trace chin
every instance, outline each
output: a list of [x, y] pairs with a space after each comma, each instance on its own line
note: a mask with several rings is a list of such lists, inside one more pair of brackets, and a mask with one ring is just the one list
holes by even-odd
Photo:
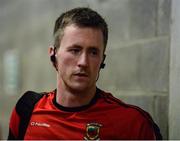
[[76, 86], [77, 87], [72, 87], [72, 89], [76, 90], [74, 91], [79, 91], [79, 92], [88, 90], [88, 87]]
[[89, 85], [80, 84], [76, 84], [76, 85], [71, 86], [71, 89], [75, 91], [80, 91], [78, 92], [86, 91], [91, 88]]

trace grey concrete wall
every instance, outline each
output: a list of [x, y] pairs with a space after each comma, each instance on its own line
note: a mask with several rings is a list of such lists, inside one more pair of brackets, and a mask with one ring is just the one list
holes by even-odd
[[180, 83], [180, 39], [180, 16], [180, 1], [178, 0], [173, 0], [172, 3], [172, 17], [171, 36], [171, 48], [170, 53], [171, 51], [170, 57], [170, 85], [169, 106], [169, 139], [180, 139], [180, 116], [180, 104], [179, 106], [180, 98], [180, 93], [179, 95], [180, 89], [179, 85]]
[[28, 90], [43, 91], [48, 91], [56, 87], [55, 71], [50, 63], [47, 51], [48, 47], [53, 42], [52, 33], [55, 20], [64, 10], [78, 6], [88, 6], [96, 10], [104, 16], [109, 25], [109, 42], [106, 52], [107, 56], [106, 61], [106, 68], [102, 70], [98, 86], [103, 89], [110, 91], [116, 96], [128, 103], [137, 105], [149, 112], [160, 127], [165, 140], [168, 138], [168, 113], [169, 81], [169, 72], [170, 22], [170, 14], [171, 0], [82, 0], [33, 0], [29, 1], [19, 0], [14, 1], [0, 0], [0, 87], [1, 91], [0, 96], [0, 112], [1, 114], [0, 123], [3, 129], [3, 139], [7, 136], [9, 116], [13, 106], [24, 91]]

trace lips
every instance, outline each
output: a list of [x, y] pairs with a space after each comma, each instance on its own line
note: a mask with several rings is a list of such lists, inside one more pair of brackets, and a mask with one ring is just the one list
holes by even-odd
[[84, 73], [78, 73], [74, 74], [74, 75], [82, 77], [88, 77], [88, 74]]
[[87, 80], [87, 79], [89, 76], [87, 72], [83, 71], [78, 71], [73, 74], [75, 77], [75, 79], [82, 80]]

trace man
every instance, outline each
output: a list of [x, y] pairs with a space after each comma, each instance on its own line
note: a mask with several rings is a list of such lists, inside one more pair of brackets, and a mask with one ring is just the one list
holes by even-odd
[[[96, 12], [89, 8], [76, 8], [62, 14], [56, 21], [54, 31], [54, 37], [55, 41], [54, 46], [50, 47], [49, 52], [51, 60], [57, 72], [57, 89], [43, 95], [37, 102], [34, 107], [24, 133], [22, 134], [23, 139], [75, 139], [79, 140], [116, 139], [159, 139], [160, 133], [157, 133], [158, 128], [148, 114], [139, 108], [137, 107], [126, 104], [117, 99], [110, 94], [101, 90], [96, 87], [96, 81], [98, 80], [100, 69], [104, 67], [105, 51], [108, 38], [108, 28], [106, 23], [102, 17]], [[20, 115], [16, 107], [11, 114], [9, 139], [21, 139], [18, 138], [22, 131], [20, 128], [20, 123], [23, 119]]]

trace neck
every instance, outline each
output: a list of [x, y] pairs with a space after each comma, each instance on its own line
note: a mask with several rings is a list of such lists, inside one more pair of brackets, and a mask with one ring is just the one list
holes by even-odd
[[57, 87], [56, 102], [61, 105], [65, 107], [78, 107], [83, 106], [89, 104], [91, 100], [92, 100], [95, 95], [96, 91], [96, 86], [93, 87], [89, 89], [81, 91], [70, 89], [68, 89], [65, 85], [61, 84], [58, 80]]

